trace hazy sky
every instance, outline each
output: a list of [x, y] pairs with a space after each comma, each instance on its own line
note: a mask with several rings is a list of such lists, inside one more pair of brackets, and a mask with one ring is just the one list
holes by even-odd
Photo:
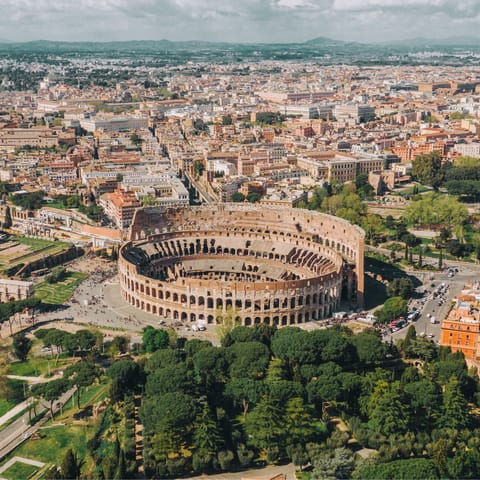
[[303, 41], [320, 36], [346, 40], [369, 41], [410, 38], [419, 36], [438, 37], [461, 35], [478, 35], [480, 23], [480, 0], [0, 0], [0, 36], [3, 40], [22, 41], [41, 39], [58, 40], [120, 40], [141, 39], [210, 40], [252, 42], [259, 41], [272, 42]]

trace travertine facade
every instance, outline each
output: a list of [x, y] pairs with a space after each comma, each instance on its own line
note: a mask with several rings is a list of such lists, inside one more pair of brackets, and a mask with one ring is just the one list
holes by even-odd
[[0, 303], [5, 303], [14, 300], [22, 300], [28, 298], [34, 294], [34, 284], [31, 282], [20, 281], [7, 279], [0, 279]]
[[363, 275], [364, 231], [339, 218], [306, 210], [238, 204], [222, 204], [162, 210], [155, 208], [137, 210], [130, 232], [130, 241], [122, 247], [119, 260], [119, 269], [122, 294], [125, 300], [143, 310], [164, 317], [188, 321], [202, 321], [213, 323], [231, 307], [241, 319], [244, 325], [263, 323], [282, 325], [292, 325], [329, 316], [338, 306], [342, 294], [358, 304], [363, 305]]

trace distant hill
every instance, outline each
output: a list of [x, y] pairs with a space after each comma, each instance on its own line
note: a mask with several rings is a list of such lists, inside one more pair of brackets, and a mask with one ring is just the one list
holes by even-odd
[[147, 51], [170, 50], [192, 50], [225, 48], [232, 44], [224, 43], [200, 41], [172, 41], [163, 39], [154, 41], [149, 40], [115, 41], [105, 42], [71, 42], [42, 40], [26, 42], [10, 43], [0, 41], [0, 45], [9, 49], [20, 51], [64, 51], [91, 52], [120, 51], [130, 52], [135, 50], [149, 52]]
[[327, 47], [341, 47], [355, 45], [362, 45], [361, 43], [348, 41], [337, 40], [326, 37], [316, 37], [303, 43], [310, 46]]
[[474, 46], [480, 46], [480, 37], [464, 36], [452, 36], [445, 38], [436, 38], [436, 39], [420, 37], [402, 40], [378, 43], [377, 45], [395, 46], [404, 46], [421, 48], [422, 47], [435, 47]]

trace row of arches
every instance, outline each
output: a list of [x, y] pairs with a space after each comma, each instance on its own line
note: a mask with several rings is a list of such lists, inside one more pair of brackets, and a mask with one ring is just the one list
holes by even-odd
[[[242, 325], [247, 326], [263, 323], [280, 326], [299, 324], [320, 319], [331, 316], [337, 305], [337, 301], [332, 301], [319, 308], [285, 313], [276, 315], [261, 314], [253, 316], [241, 311], [238, 315], [241, 321]], [[219, 319], [216, 314], [201, 313], [188, 311], [156, 305], [139, 299], [127, 294], [124, 296], [127, 301], [134, 306], [148, 313], [173, 320], [178, 320], [184, 322], [202, 322], [210, 324], [216, 323]]]
[[284, 294], [272, 294], [262, 300], [258, 298], [228, 298], [199, 295], [191, 295], [183, 294], [167, 289], [164, 290], [146, 285], [137, 281], [134, 282], [122, 273], [122, 279], [127, 291], [134, 295], [139, 294], [153, 300], [162, 300], [168, 302], [181, 304], [182, 306], [205, 307], [208, 309], [225, 309], [231, 307], [240, 310], [252, 310], [261, 311], [273, 309], [286, 308], [306, 307], [320, 305], [327, 303], [338, 296], [338, 286], [328, 287], [317, 293], [298, 294], [294, 296], [288, 296]]

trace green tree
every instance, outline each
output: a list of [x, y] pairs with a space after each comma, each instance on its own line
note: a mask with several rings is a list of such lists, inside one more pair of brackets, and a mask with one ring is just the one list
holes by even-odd
[[409, 412], [403, 401], [399, 387], [398, 382], [390, 383], [379, 381], [369, 399], [369, 425], [373, 430], [381, 433], [386, 436], [405, 433], [407, 431], [409, 422]]
[[59, 378], [61, 379], [54, 380], [41, 384], [37, 384], [32, 386], [31, 391], [33, 396], [42, 399], [46, 402], [48, 402], [48, 406], [52, 420], [54, 417], [54, 412], [53, 408], [54, 404], [61, 396], [64, 393], [69, 389], [70, 385], [66, 378]]
[[162, 329], [156, 329], [150, 326], [148, 326], [143, 329], [142, 342], [144, 348], [146, 352], [150, 353], [158, 350], [167, 348], [169, 344], [169, 336], [167, 331]]
[[61, 469], [62, 477], [67, 480], [71, 480], [80, 478], [80, 470], [81, 472], [80, 463], [78, 457], [73, 451], [72, 449], [68, 449], [62, 461], [61, 465]]
[[12, 346], [12, 350], [15, 356], [21, 361], [25, 361], [31, 348], [32, 346], [32, 341], [23, 333], [18, 333], [13, 336]]
[[265, 385], [260, 381], [249, 378], [232, 378], [225, 386], [225, 399], [231, 402], [231, 403], [235, 409], [241, 409], [243, 417], [245, 418], [251, 406], [256, 405], [265, 393]]
[[269, 451], [273, 451], [281, 445], [281, 439], [285, 432], [285, 428], [281, 411], [277, 404], [267, 397], [264, 397], [247, 415], [245, 420], [244, 427], [248, 439], [248, 443], [254, 447], [262, 451], [265, 458], [268, 456]]
[[412, 458], [414, 459], [398, 460], [386, 463], [382, 463], [377, 465], [369, 465], [360, 469], [358, 478], [369, 480], [409, 480], [413, 479], [434, 480], [440, 478], [433, 462], [424, 458]]
[[402, 347], [403, 351], [406, 351], [414, 340], [416, 339], [416, 329], [414, 325], [410, 325], [405, 336]]
[[222, 448], [224, 443], [219, 427], [214, 417], [211, 412], [207, 402], [203, 400], [201, 408], [194, 421], [193, 426], [193, 439], [192, 443], [196, 456], [202, 458], [202, 468], [196, 471], [207, 471], [211, 469], [215, 457]]
[[79, 350], [86, 352], [90, 351], [96, 346], [97, 342], [97, 336], [89, 330], [83, 329], [77, 331], [74, 336]]
[[305, 404], [302, 398], [296, 397], [289, 400], [286, 406], [284, 419], [289, 442], [296, 444], [300, 443], [304, 445], [312, 438], [315, 432], [314, 425], [314, 420], [313, 413], [308, 405]]
[[443, 403], [442, 414], [439, 420], [439, 424], [443, 427], [457, 430], [468, 427], [469, 422], [469, 412], [467, 403], [461, 389], [459, 379], [453, 374], [446, 383], [443, 395]]
[[181, 364], [169, 365], [157, 369], [148, 376], [145, 388], [146, 394], [153, 396], [157, 396], [173, 392], [182, 392], [189, 393], [191, 389], [191, 378], [184, 363]]
[[[410, 264], [412, 261], [412, 249], [417, 246], [421, 244], [421, 240], [417, 237], [414, 235], [410, 233], [405, 233], [401, 238], [401, 239], [405, 244], [405, 259], [410, 261]], [[410, 259], [409, 256], [409, 248], [410, 250]]]
[[125, 458], [125, 454], [123, 450], [124, 449], [120, 449], [119, 454], [116, 471], [115, 472], [114, 479], [123, 480], [128, 477], [127, 476], [127, 472]]
[[410, 225], [442, 225], [447, 228], [454, 226], [461, 225], [467, 221], [469, 214], [467, 208], [454, 197], [445, 195], [441, 195], [434, 193], [428, 193], [421, 196], [410, 203], [405, 209], [403, 213], [403, 219]]
[[241, 322], [241, 318], [236, 309], [229, 305], [224, 313], [220, 308], [216, 311], [217, 333], [221, 340], [222, 341], [235, 327], [239, 326]]
[[337, 448], [332, 451], [326, 451], [311, 460], [314, 466], [311, 477], [312, 480], [326, 480], [349, 479], [354, 469], [354, 465], [355, 463], [353, 453], [349, 450], [343, 447]]
[[387, 288], [387, 292], [390, 297], [401, 297], [406, 300], [412, 297], [415, 287], [413, 281], [409, 278], [403, 277], [405, 278], [396, 278], [390, 282]]
[[137, 133], [136, 134], [135, 132], [131, 134], [130, 139], [134, 146], [135, 145], [137, 147], [141, 145], [143, 141], [141, 137], [139, 137]]
[[244, 202], [245, 198], [246, 198], [245, 195], [240, 192], [234, 192], [231, 197], [231, 201], [234, 202]]
[[64, 372], [64, 378], [69, 380], [70, 384], [76, 387], [77, 391], [76, 393], [77, 399], [77, 408], [80, 408], [81, 395], [82, 389], [91, 385], [100, 375], [100, 370], [93, 362], [85, 361], [81, 361], [66, 368]]
[[377, 331], [370, 329], [353, 336], [350, 340], [355, 347], [357, 356], [359, 361], [366, 364], [372, 364], [380, 362], [385, 359], [387, 352], [386, 344], [382, 340], [381, 335]]
[[407, 312], [407, 302], [401, 297], [391, 297], [386, 301], [381, 309], [376, 310], [374, 314], [375, 316], [376, 322], [381, 324], [389, 322], [401, 316], [405, 316]]
[[420, 155], [414, 158], [412, 165], [412, 174], [416, 180], [423, 184], [432, 186], [433, 188], [437, 189], [443, 181], [442, 160], [441, 154], [438, 152], [432, 152], [432, 153]]
[[231, 115], [226, 115], [222, 117], [222, 125], [226, 126], [231, 125], [232, 125], [233, 122], [232, 117]]
[[114, 392], [110, 388], [110, 396], [113, 402], [122, 400], [126, 394], [133, 392], [138, 384], [142, 382], [142, 376], [139, 365], [134, 361], [130, 359], [121, 359], [110, 366], [107, 371], [107, 375], [112, 379], [112, 385], [115, 385]]
[[120, 336], [115, 336], [114, 338], [110, 344], [108, 349], [110, 357], [114, 357], [120, 354], [123, 354], [127, 352], [129, 344], [129, 340], [130, 341], [128, 337], [123, 335], [118, 335]]
[[216, 383], [223, 383], [225, 380], [228, 365], [225, 356], [225, 352], [223, 348], [208, 347], [200, 350], [193, 356], [193, 362], [196, 374], [200, 382], [204, 387], [206, 391], [210, 391], [213, 395], [213, 388]]
[[258, 342], [243, 342], [239, 343], [236, 343], [227, 349], [227, 356], [230, 366], [230, 374], [231, 378], [248, 377], [255, 379], [264, 377], [266, 371], [270, 360], [270, 352], [268, 348], [265, 344]]
[[406, 393], [408, 394], [414, 417], [417, 428], [425, 430], [430, 430], [437, 420], [441, 405], [441, 388], [435, 383], [428, 380], [420, 380], [406, 384], [404, 388]]
[[469, 479], [474, 480], [479, 478], [480, 466], [480, 455], [477, 449], [470, 449], [468, 450], [460, 450], [455, 455], [448, 463], [448, 473], [450, 478], [455, 479]]
[[252, 192], [248, 194], [246, 198], [249, 203], [256, 203], [260, 201], [262, 197], [262, 195], [254, 192]]
[[205, 169], [204, 163], [200, 160], [195, 160], [193, 165], [193, 169], [194, 173], [197, 178], [201, 177]]

